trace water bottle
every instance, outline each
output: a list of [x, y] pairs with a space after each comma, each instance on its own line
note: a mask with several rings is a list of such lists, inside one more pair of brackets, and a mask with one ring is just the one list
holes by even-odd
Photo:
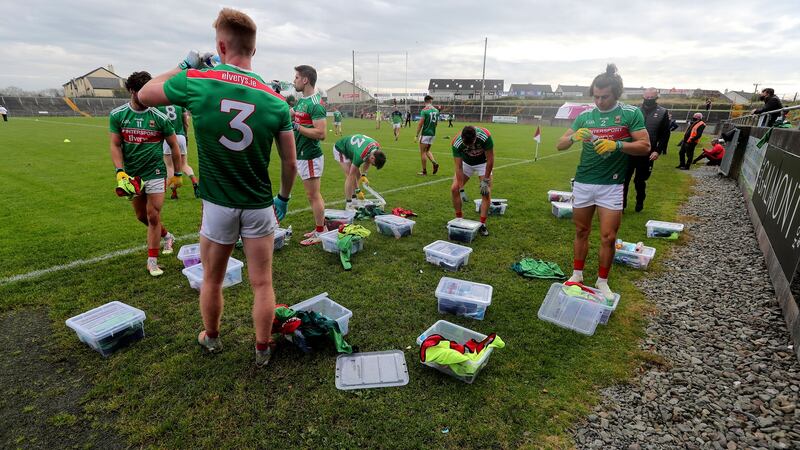
[[637, 253], [641, 253], [644, 247], [643, 242], [642, 243], [641, 241], [636, 244], [635, 251]]

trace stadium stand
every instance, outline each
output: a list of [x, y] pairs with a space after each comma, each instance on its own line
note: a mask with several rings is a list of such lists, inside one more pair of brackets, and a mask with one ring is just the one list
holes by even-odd
[[[8, 109], [10, 116], [32, 117], [49, 116], [73, 117], [82, 115], [70, 107], [62, 97], [26, 97], [0, 96], [0, 103]], [[77, 98], [72, 100], [80, 110], [93, 116], [107, 116], [111, 110], [129, 101], [129, 98]]]

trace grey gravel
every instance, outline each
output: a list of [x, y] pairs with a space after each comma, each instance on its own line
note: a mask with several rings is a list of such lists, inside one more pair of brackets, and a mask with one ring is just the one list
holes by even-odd
[[800, 449], [800, 365], [790, 349], [789, 335], [739, 189], [733, 181], [719, 177], [714, 168], [704, 167], [691, 172], [696, 182], [695, 193], [682, 208], [681, 214], [691, 218], [686, 225], [687, 243], [657, 256], [666, 270], [636, 283], [658, 310], [648, 325], [646, 338], [640, 344], [642, 349], [663, 357], [667, 364], [647, 366], [630, 384], [613, 386], [602, 391], [600, 403], [589, 417], [573, 431], [577, 448], [632, 449], [714, 448], [719, 449], [761, 448], [766, 449]]

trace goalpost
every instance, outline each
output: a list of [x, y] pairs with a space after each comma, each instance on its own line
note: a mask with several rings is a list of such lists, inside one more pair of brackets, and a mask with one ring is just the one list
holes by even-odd
[[408, 82], [408, 51], [363, 51], [353, 50], [352, 83], [357, 87], [363, 89], [369, 93], [371, 98], [370, 102], [356, 103], [356, 94], [352, 98], [352, 105], [355, 117], [361, 114], [369, 114], [372, 118], [378, 110], [385, 119], [397, 106], [403, 113], [407, 110], [410, 97]]

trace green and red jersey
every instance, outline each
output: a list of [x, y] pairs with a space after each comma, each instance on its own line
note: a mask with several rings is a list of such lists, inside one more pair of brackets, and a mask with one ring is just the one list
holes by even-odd
[[341, 123], [342, 121], [342, 113], [338, 110], [333, 112], [333, 119], [335, 123]]
[[[619, 103], [611, 111], [601, 112], [597, 107], [583, 112], [577, 117], [572, 125], [572, 129], [588, 128], [595, 137], [617, 141], [632, 142], [631, 132], [645, 129], [644, 118], [640, 109], [630, 105]], [[628, 155], [619, 150], [615, 150], [601, 155], [597, 154], [591, 141], [584, 141], [582, 145], [582, 153], [575, 177], [575, 181], [580, 183], [604, 185], [623, 184], [628, 167]]]
[[271, 206], [273, 197], [272, 185], [268, 172], [272, 144], [279, 133], [293, 131], [289, 108], [284, 98], [271, 89], [260, 76], [255, 73], [228, 64], [220, 64], [213, 68], [201, 70], [191, 69], [176, 74], [164, 84], [164, 91], [169, 101], [176, 105], [186, 107], [192, 114], [197, 144], [200, 174], [199, 197], [221, 206], [243, 209], [257, 209]]
[[435, 136], [437, 123], [438, 123], [439, 113], [438, 109], [432, 106], [430, 106], [421, 111], [421, 115], [423, 122], [423, 126], [421, 132], [421, 136]]
[[461, 158], [463, 162], [471, 166], [479, 165], [486, 163], [486, 152], [493, 151], [493, 140], [488, 129], [480, 127], [475, 127], [477, 137], [475, 142], [472, 146], [468, 146], [463, 140], [460, 134], [455, 137], [451, 143], [453, 156]]
[[168, 105], [166, 106], [161, 106], [157, 107], [158, 110], [165, 114], [172, 124], [176, 134], [186, 136], [186, 131], [184, 125], [183, 117], [184, 113], [184, 109], [180, 106], [174, 105]]
[[[305, 128], [313, 128], [313, 120], [326, 119], [327, 115], [326, 109], [322, 103], [321, 97], [318, 92], [308, 97], [300, 98], [294, 108], [294, 122]], [[298, 160], [310, 160], [322, 156], [322, 148], [319, 140], [309, 138], [295, 131], [295, 137]]]
[[355, 165], [360, 167], [369, 157], [375, 151], [380, 149], [380, 144], [374, 139], [368, 136], [360, 134], [350, 136], [346, 136], [342, 138], [335, 143], [335, 148]]
[[163, 157], [163, 150], [162, 141], [168, 137], [175, 134], [172, 126], [166, 115], [154, 108], [148, 108], [142, 111], [135, 111], [129, 102], [112, 110], [109, 117], [110, 132], [121, 135], [122, 142], [121, 146], [125, 173], [133, 177], [138, 176], [145, 180], [165, 178], [167, 173]]

